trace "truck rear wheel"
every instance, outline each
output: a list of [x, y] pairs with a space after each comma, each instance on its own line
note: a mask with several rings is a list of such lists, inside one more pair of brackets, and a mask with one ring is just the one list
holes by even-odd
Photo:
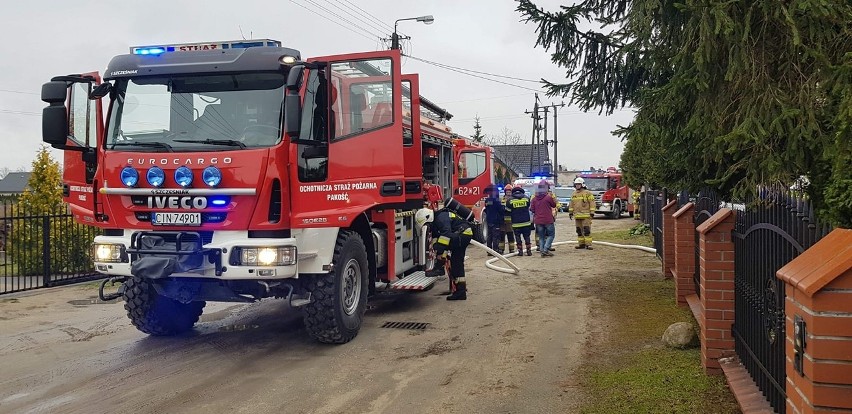
[[123, 297], [126, 311], [131, 322], [138, 330], [153, 336], [167, 336], [181, 333], [190, 330], [198, 320], [206, 303], [202, 301], [195, 301], [188, 303], [182, 303], [158, 294], [152, 283], [146, 279], [138, 277], [134, 277], [125, 282]]
[[368, 289], [368, 262], [365, 244], [358, 233], [351, 231], [341, 231], [336, 243], [333, 259], [333, 271], [327, 274], [317, 275], [310, 278], [307, 287], [313, 298], [312, 302], [304, 307], [304, 320], [307, 331], [314, 338], [322, 343], [341, 344], [351, 341], [358, 334], [366, 308]]

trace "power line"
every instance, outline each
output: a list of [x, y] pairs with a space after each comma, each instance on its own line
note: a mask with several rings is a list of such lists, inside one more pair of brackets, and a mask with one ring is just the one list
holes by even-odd
[[36, 95], [40, 95], [39, 93], [23, 91], [12, 90], [4, 89], [0, 89], [0, 92], [12, 93], [19, 94]]
[[456, 103], [469, 102], [487, 100], [491, 100], [502, 99], [512, 97], [527, 96], [531, 93], [521, 93], [523, 94], [518, 94], [498, 96], [492, 97], [477, 98], [460, 100], [436, 102], [436, 104], [443, 104]]
[[378, 35], [368, 30], [338, 14], [331, 10], [312, 0], [303, 0], [314, 5], [336, 17], [341, 20], [345, 22], [364, 33], [370, 35], [372, 41], [372, 37], [381, 37], [381, 34]]
[[375, 39], [366, 35], [361, 32], [356, 31], [346, 26], [340, 24], [339, 22], [335, 21], [328, 17], [295, 1], [296, 0], [289, 0], [293, 3], [329, 21], [337, 25], [369, 40], [372, 41]]
[[448, 68], [460, 70], [479, 74], [501, 78], [516, 80], [534, 83], [541, 83], [541, 81], [502, 75], [479, 71], [462, 68], [440, 63], [431, 61], [425, 59], [409, 56], [413, 59], [423, 62]]
[[0, 114], [20, 115], [33, 116], [39, 116], [43, 115], [41, 113], [25, 111], [11, 110], [4, 109], [0, 109]]
[[[351, 13], [350, 12], [350, 16], [360, 21], [365, 23], [374, 29], [378, 30], [379, 33], [383, 33], [387, 31], [392, 30], [392, 28], [381, 27], [375, 24], [369, 17], [365, 18], [357, 16]], [[364, 11], [356, 6], [352, 7], [353, 6], [351, 2], [346, 2], [338, 0], [338, 3], [343, 6], [350, 11], [365, 17], [364, 14], [358, 12], [355, 8], [359, 10]], [[380, 22], [380, 20], [371, 15], [373, 20], [374, 19]], [[338, 7], [343, 11], [349, 13], [344, 8]], [[350, 6], [346, 6], [346, 3], [350, 4]]]
[[534, 92], [543, 92], [540, 90], [531, 88], [510, 83], [494, 79], [488, 78], [471, 73], [461, 70], [449, 67], [445, 65], [438, 64], [410, 56], [409, 57], [427, 64], [459, 73], [477, 78], [518, 88], [528, 90]]

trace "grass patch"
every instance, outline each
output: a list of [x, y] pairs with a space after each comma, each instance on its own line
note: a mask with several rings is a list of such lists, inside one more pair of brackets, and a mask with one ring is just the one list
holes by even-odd
[[[581, 413], [739, 413], [739, 408], [723, 377], [705, 375], [700, 364], [700, 353], [699, 349], [679, 350], [665, 348], [660, 338], [667, 327], [674, 322], [688, 321], [697, 326], [689, 310], [676, 307], [673, 281], [662, 279], [658, 271], [659, 262], [653, 258], [639, 258], [630, 272], [613, 273], [593, 280], [584, 287], [595, 297], [596, 318], [604, 322], [607, 330], [590, 338], [588, 355], [580, 371], [580, 383], [587, 397]], [[626, 231], [611, 231], [615, 237], [625, 237]]]
[[629, 244], [650, 247], [654, 247], [653, 237], [651, 233], [635, 235], [630, 233], [630, 229], [620, 230], [612, 230], [596, 232], [592, 226], [592, 238], [596, 241], [603, 241], [621, 244]]

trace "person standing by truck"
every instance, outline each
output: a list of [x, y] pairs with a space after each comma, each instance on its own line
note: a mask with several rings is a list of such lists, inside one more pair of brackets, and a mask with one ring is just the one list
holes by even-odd
[[533, 221], [537, 236], [538, 249], [542, 257], [548, 257], [554, 255], [549, 251], [555, 235], [555, 219], [554, 210], [556, 207], [556, 202], [554, 197], [549, 191], [549, 186], [547, 182], [543, 180], [537, 186], [536, 195], [531, 202], [530, 209], [533, 214]]
[[[516, 241], [514, 231], [512, 225], [511, 212], [504, 207], [512, 197], [511, 193], [513, 188], [511, 184], [507, 184], [504, 188], [504, 193], [502, 201], [504, 208], [504, 220], [501, 229], [508, 244], [508, 253], [514, 253]], [[501, 239], [499, 252], [503, 255], [505, 246], [503, 243], [503, 239]]]
[[503, 255], [504, 246], [503, 242], [504, 238], [502, 229], [504, 221], [505, 209], [503, 202], [501, 201], [497, 187], [493, 186], [487, 186], [486, 191], [487, 197], [485, 201], [485, 219], [488, 230], [487, 246]]
[[415, 213], [415, 223], [418, 229], [423, 227], [426, 223], [430, 223], [429, 230], [434, 241], [433, 247], [436, 257], [433, 269], [426, 272], [426, 277], [437, 277], [445, 274], [444, 266], [447, 259], [447, 253], [449, 253], [451, 286], [455, 287], [446, 300], [466, 300], [466, 285], [464, 263], [467, 248], [473, 238], [471, 223], [445, 208], [435, 211], [428, 208], [422, 208]]
[[569, 217], [575, 220], [576, 231], [578, 236], [578, 245], [574, 248], [593, 250], [592, 244], [591, 229], [592, 219], [596, 206], [594, 195], [585, 186], [584, 178], [578, 177], [574, 181], [575, 193], [573, 193], [569, 209]]
[[530, 200], [526, 197], [524, 189], [518, 185], [512, 191], [512, 198], [506, 202], [506, 208], [510, 213], [512, 222], [512, 226], [518, 246], [518, 255], [522, 256], [524, 252], [520, 242], [524, 241], [526, 248], [527, 256], [532, 256], [532, 246], [530, 238], [532, 229], [531, 217], [529, 208], [530, 204]]

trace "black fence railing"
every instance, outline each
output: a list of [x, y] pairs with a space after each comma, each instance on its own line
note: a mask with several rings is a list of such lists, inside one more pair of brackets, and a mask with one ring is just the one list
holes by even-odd
[[0, 294], [51, 286], [80, 281], [99, 278], [93, 268], [91, 253], [92, 242], [100, 229], [75, 222], [71, 214], [64, 208], [46, 212], [28, 208], [15, 198], [0, 201]]
[[777, 271], [830, 232], [830, 227], [819, 225], [807, 200], [783, 191], [761, 191], [759, 200], [746, 204], [730, 204], [726, 206], [737, 211], [733, 241], [735, 246], [735, 319], [732, 331], [737, 355], [774, 409], [779, 413], [784, 414], [786, 408], [785, 335], [785, 287], [775, 276]]
[[[721, 208], [721, 202], [713, 190], [705, 188], [699, 191], [694, 199], [693, 220], [695, 228], [701, 225]], [[700, 297], [700, 247], [699, 243], [700, 235], [699, 231], [694, 231], [694, 249], [695, 267], [693, 276], [693, 280], [696, 294]]]

